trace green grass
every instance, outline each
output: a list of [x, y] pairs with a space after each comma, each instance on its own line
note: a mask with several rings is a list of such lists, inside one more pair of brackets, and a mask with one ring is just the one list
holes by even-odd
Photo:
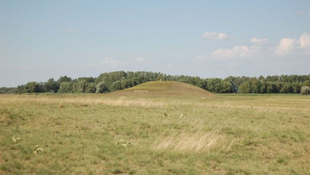
[[[310, 174], [310, 134], [309, 123], [310, 117], [309, 96], [293, 95], [240, 95], [236, 94], [224, 95], [212, 99], [190, 98], [178, 98], [173, 95], [164, 97], [152, 97], [126, 96], [115, 93], [107, 95], [97, 94], [50, 94], [28, 95], [0, 95], [0, 174]], [[37, 144], [44, 150], [35, 154], [33, 150]], [[130, 147], [116, 143], [121, 140], [126, 143], [132, 143]], [[13, 136], [23, 139], [16, 142], [12, 140]]]
[[110, 94], [111, 97], [120, 97], [120, 96], [125, 98], [132, 97], [137, 97], [150, 99], [158, 99], [162, 101], [164, 99], [172, 99], [170, 98], [177, 99], [183, 98], [192, 99], [212, 99], [217, 98], [215, 95], [205, 90], [195, 86], [185, 83], [178, 82], [172, 81], [152, 81], [150, 82], [144, 83], [128, 89], [121, 91], [117, 91]]

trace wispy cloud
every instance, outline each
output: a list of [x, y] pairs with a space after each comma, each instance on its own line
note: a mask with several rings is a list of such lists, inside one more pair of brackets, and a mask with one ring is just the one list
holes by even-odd
[[145, 59], [142, 57], [138, 57], [134, 59], [134, 62], [137, 63], [141, 63], [145, 62]]
[[230, 49], [225, 49], [221, 48], [216, 50], [212, 52], [211, 56], [214, 58], [223, 59], [228, 59], [239, 58], [250, 57], [254, 51], [254, 50], [250, 48], [247, 46], [235, 46], [234, 48]]
[[121, 68], [125, 66], [130, 67], [137, 65], [152, 63], [155, 63], [155, 61], [150, 60], [143, 57], [138, 57], [134, 59], [128, 60], [127, 61], [123, 59], [116, 59], [112, 57], [104, 57], [104, 59], [102, 61], [98, 62], [92, 62], [88, 64], [88, 67], [103, 67], [118, 68], [122, 67]]
[[198, 55], [200, 56], [193, 58], [192, 57], [192, 61], [195, 62], [205, 62], [209, 60], [211, 60], [211, 58], [207, 56]]
[[148, 63], [154, 63], [155, 61], [148, 59], [143, 58], [145, 57], [138, 57], [134, 59], [133, 62], [139, 64], [145, 63], [143, 64]]
[[89, 67], [105, 67], [107, 66], [113, 68], [117, 67], [117, 66], [125, 64], [125, 62], [120, 61], [112, 57], [104, 57], [104, 59], [102, 61], [94, 63], [94, 62], [89, 63], [88, 66]]
[[254, 37], [253, 39], [252, 37], [251, 41], [250, 39], [251, 43], [262, 44], [267, 42], [269, 40], [265, 39], [262, 39]]
[[226, 39], [228, 38], [227, 34], [223, 33], [210, 32], [206, 31], [206, 32], [202, 34], [202, 38], [209, 39], [221, 40]]
[[122, 64], [122, 62], [115, 59], [111, 57], [105, 57], [103, 61], [100, 62], [101, 65], [108, 65], [115, 66], [121, 64]]

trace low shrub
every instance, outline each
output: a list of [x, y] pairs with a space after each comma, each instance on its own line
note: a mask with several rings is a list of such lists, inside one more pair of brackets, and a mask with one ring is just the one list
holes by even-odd
[[301, 89], [301, 90], [300, 94], [305, 95], [309, 95], [310, 93], [310, 87], [308, 86], [303, 86]]

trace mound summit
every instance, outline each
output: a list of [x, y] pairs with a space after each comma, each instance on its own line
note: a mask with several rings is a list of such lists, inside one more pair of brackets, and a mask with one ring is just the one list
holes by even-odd
[[170, 81], [150, 81], [152, 82], [147, 82], [128, 89], [123, 90], [114, 92], [112, 93], [113, 95], [128, 96], [146, 97], [150, 96], [163, 97], [198, 97], [202, 99], [212, 98], [216, 98], [216, 95], [213, 94], [205, 90], [190, 84], [180, 82]]

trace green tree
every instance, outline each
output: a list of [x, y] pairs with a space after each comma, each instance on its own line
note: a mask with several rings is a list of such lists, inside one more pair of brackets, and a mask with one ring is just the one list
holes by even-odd
[[74, 87], [74, 82], [64, 82], [60, 84], [60, 87], [58, 91], [60, 93], [73, 93], [74, 92], [74, 88], [73, 85]]
[[51, 78], [45, 83], [46, 91], [50, 91], [56, 93], [58, 91], [59, 87], [60, 84], [56, 81], [55, 82], [54, 78]]
[[276, 84], [273, 82], [267, 82], [266, 85], [266, 93], [275, 93], [277, 90]]
[[251, 84], [247, 81], [243, 83], [239, 86], [238, 90], [238, 93], [251, 93]]
[[222, 80], [221, 83], [221, 88], [220, 92], [223, 93], [231, 93], [232, 91], [232, 86], [230, 82], [225, 80]]
[[302, 85], [303, 86], [309, 86], [310, 88], [310, 81], [308, 80], [307, 80], [303, 82]]
[[250, 90], [251, 88], [250, 92], [253, 93], [260, 93], [260, 85], [261, 87], [260, 81], [256, 78], [251, 78], [250, 81]]
[[122, 85], [121, 81], [116, 81], [112, 83], [109, 88], [110, 92], [112, 92], [118, 90], [122, 90]]
[[28, 93], [34, 93], [39, 92], [40, 88], [39, 89], [39, 84], [38, 83], [33, 81], [34, 82], [28, 82], [25, 87], [25, 92]]
[[280, 90], [280, 93], [293, 93], [293, 89], [290, 83], [287, 83], [283, 86], [282, 87]]
[[59, 85], [64, 82], [70, 82], [73, 80], [69, 77], [65, 76], [61, 76], [57, 81], [58, 81]]
[[298, 83], [296, 82], [292, 84], [293, 92], [294, 93], [300, 93], [301, 89], [301, 83]]
[[97, 84], [96, 89], [96, 93], [104, 93], [109, 92], [109, 89], [105, 82], [101, 82]]
[[230, 82], [231, 86], [231, 92], [233, 93], [237, 93], [238, 91], [238, 89], [241, 83], [241, 79], [240, 77], [236, 77], [230, 76], [226, 78], [223, 80]]
[[267, 87], [265, 82], [261, 82], [260, 85], [260, 93], [266, 93], [267, 91]]
[[95, 93], [96, 92], [96, 88], [95, 83], [91, 82], [92, 83], [86, 83], [86, 85], [85, 92], [88, 93]]
[[74, 92], [78, 92], [81, 93], [85, 92], [86, 86], [86, 82], [87, 84], [86, 80], [82, 79], [79, 80], [75, 83], [73, 84], [75, 85], [74, 88]]

